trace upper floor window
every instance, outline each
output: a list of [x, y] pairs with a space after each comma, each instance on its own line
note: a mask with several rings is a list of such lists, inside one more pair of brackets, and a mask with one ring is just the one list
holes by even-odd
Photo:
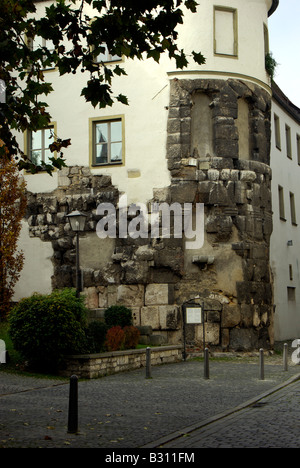
[[50, 151], [49, 147], [54, 141], [54, 125], [47, 128], [35, 131], [31, 131], [27, 133], [27, 152], [29, 159], [36, 165], [40, 165], [42, 161], [46, 164], [50, 162], [48, 157], [53, 157], [53, 153]]
[[92, 165], [105, 165], [122, 164], [123, 160], [124, 147], [123, 124], [122, 118], [115, 118], [110, 120], [106, 119], [92, 119], [91, 123], [92, 141]]
[[96, 63], [107, 62], [121, 61], [121, 57], [117, 55], [113, 55], [110, 53], [106, 44], [102, 44], [101, 46], [104, 50], [94, 58]]
[[275, 140], [276, 148], [281, 149], [281, 145], [280, 128], [280, 122], [279, 118], [275, 113], [274, 116], [274, 122]]
[[[50, 52], [54, 52], [55, 48], [52, 40], [48, 40], [38, 36], [37, 35], [34, 39], [30, 39], [29, 41], [29, 45], [32, 50], [35, 51], [39, 49], [45, 48], [46, 49]], [[52, 65], [47, 66], [43, 65], [43, 70], [53, 70], [55, 67]], [[45, 55], [41, 58], [46, 61], [46, 55]]]
[[285, 221], [285, 215], [284, 198], [283, 187], [279, 186], [278, 185], [278, 190], [279, 208], [279, 216], [281, 220]]
[[293, 193], [291, 191], [290, 193], [290, 205], [291, 221], [293, 225], [297, 225], [296, 215], [295, 202], [295, 197]]
[[285, 125], [286, 143], [286, 147], [287, 157], [291, 159], [292, 159], [292, 155], [291, 140], [291, 130], [289, 126], [287, 125]]
[[219, 55], [232, 56], [237, 57], [238, 53], [238, 40], [237, 17], [237, 10], [230, 8], [216, 6], [214, 9], [214, 53]]

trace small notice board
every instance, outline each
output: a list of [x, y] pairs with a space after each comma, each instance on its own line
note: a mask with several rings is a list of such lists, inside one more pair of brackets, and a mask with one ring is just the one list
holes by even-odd
[[182, 307], [183, 315], [183, 339], [184, 349], [183, 356], [186, 361], [186, 325], [196, 325], [201, 324], [203, 327], [203, 350], [205, 347], [205, 327], [204, 308], [203, 304], [193, 303], [184, 303]]
[[186, 323], [189, 324], [199, 324], [203, 323], [202, 311], [202, 307], [198, 306], [197, 308], [196, 306], [192, 307], [187, 306], [186, 309]]

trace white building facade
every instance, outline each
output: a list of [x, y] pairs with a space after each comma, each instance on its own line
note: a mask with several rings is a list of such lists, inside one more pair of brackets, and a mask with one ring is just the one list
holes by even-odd
[[299, 173], [300, 155], [300, 111], [281, 91], [275, 84], [273, 88], [271, 161], [272, 175], [273, 230], [271, 241], [271, 264], [274, 286], [274, 304], [275, 308], [274, 319], [274, 333], [277, 340], [296, 339], [300, 333], [300, 326], [299, 303], [300, 299], [299, 290], [299, 230], [298, 225], [300, 213]]

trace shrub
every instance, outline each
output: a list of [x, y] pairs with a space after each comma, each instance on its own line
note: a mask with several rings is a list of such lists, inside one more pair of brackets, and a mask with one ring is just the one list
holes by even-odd
[[84, 330], [86, 318], [86, 311], [82, 298], [76, 298], [75, 291], [68, 289], [56, 291], [48, 295], [36, 294], [28, 298], [21, 300], [17, 306], [13, 308], [9, 316], [10, 334], [14, 347], [31, 365], [40, 369], [49, 370], [55, 370], [63, 355], [68, 354], [80, 353], [86, 351], [86, 338]]
[[101, 352], [105, 350], [105, 343], [106, 335], [108, 328], [106, 324], [102, 322], [98, 321], [93, 321], [88, 324], [85, 330], [87, 341], [88, 353], [97, 353]]
[[140, 333], [140, 332], [137, 327], [131, 326], [125, 326], [123, 330], [125, 334], [124, 347], [126, 349], [135, 349], [139, 341]]
[[119, 327], [123, 328], [126, 326], [131, 326], [132, 324], [132, 311], [124, 306], [122, 306], [115, 305], [110, 307], [106, 310], [104, 314], [105, 318], [105, 321], [109, 328], [115, 327], [116, 326], [121, 326]]
[[108, 351], [115, 351], [120, 350], [124, 348], [125, 334], [124, 330], [119, 326], [116, 326], [109, 329], [106, 335], [106, 340], [105, 344]]

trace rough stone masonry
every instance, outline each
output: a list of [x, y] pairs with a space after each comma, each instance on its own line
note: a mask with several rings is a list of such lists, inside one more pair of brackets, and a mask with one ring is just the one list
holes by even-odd
[[[204, 303], [205, 315], [205, 343], [211, 348], [221, 350], [248, 350], [272, 347], [273, 299], [269, 260], [269, 248], [272, 229], [270, 150], [270, 119], [271, 97], [266, 91], [257, 85], [236, 80], [175, 80], [170, 81], [166, 156], [171, 178], [170, 187], [154, 190], [152, 202], [204, 203], [205, 209], [205, 238], [203, 247], [198, 250], [185, 250], [183, 238], [130, 239], [98, 239], [95, 232], [98, 219], [96, 208], [101, 203], [108, 202], [117, 207], [120, 194], [107, 175], [94, 175], [88, 167], [67, 167], [59, 171], [59, 187], [51, 193], [28, 193], [28, 209], [27, 218], [30, 234], [52, 244], [54, 272], [52, 283], [53, 288], [75, 286], [75, 249], [74, 234], [69, 227], [66, 215], [76, 209], [88, 214], [85, 232], [80, 240], [84, 290], [87, 306], [101, 317], [108, 305], [121, 304], [131, 307], [135, 325], [149, 326], [169, 344], [182, 343], [182, 304], [188, 300]], [[187, 346], [202, 348], [202, 325], [187, 325]]]

